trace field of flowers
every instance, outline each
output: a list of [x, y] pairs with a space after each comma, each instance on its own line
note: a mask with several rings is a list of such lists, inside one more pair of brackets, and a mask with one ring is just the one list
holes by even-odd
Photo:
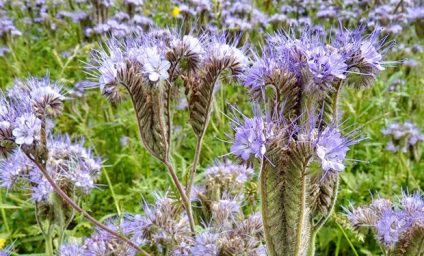
[[289, 1], [265, 0], [160, 0], [0, 0], [0, 256], [7, 255], [203, 255], [424, 255], [424, 200], [421, 194], [424, 178], [424, 78], [424, 5], [420, 0], [311, 0]]

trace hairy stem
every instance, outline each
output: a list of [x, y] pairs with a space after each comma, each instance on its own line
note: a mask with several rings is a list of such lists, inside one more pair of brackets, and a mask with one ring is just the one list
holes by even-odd
[[310, 238], [308, 247], [307, 256], [314, 256], [315, 254], [315, 246], [316, 236], [312, 234], [312, 236]]
[[303, 239], [302, 238], [302, 234], [304, 222], [304, 220], [306, 213], [307, 209], [306, 198], [306, 173], [308, 165], [310, 158], [305, 159], [305, 163], [304, 167], [301, 171], [301, 176], [302, 180], [301, 187], [300, 192], [301, 190], [300, 199], [300, 206], [298, 222], [297, 228], [298, 232], [297, 233], [295, 251], [295, 255], [300, 255], [301, 250], [304, 245], [301, 243], [305, 240]]
[[125, 242], [135, 249], [140, 253], [145, 256], [149, 256], [149, 254], [140, 248], [127, 238], [112, 230], [95, 219], [85, 211], [78, 206], [72, 199], [68, 197], [64, 191], [56, 184], [48, 172], [44, 165], [43, 165], [38, 161], [30, 156], [26, 151], [25, 153], [30, 160], [36, 164], [36, 165], [48, 181], [58, 195], [65, 201], [74, 209], [95, 225], [109, 233], [114, 236], [120, 240]]
[[66, 228], [65, 213], [61, 200], [61, 198], [56, 195], [54, 195], [54, 205], [53, 203], [54, 209], [54, 222], [59, 225], [59, 245], [62, 242]]
[[35, 215], [38, 226], [39, 226], [42, 233], [45, 238], [46, 239], [47, 239], [47, 235], [45, 231], [41, 220], [40, 219], [38, 207], [39, 206], [37, 202], [35, 202]]
[[195, 235], [195, 227], [193, 215], [190, 200], [186, 193], [185, 192], [172, 166], [168, 160], [165, 160], [164, 163], [173, 180], [174, 184], [176, 185], [177, 189], [181, 196], [181, 199], [183, 202], [184, 207], [187, 213], [188, 218], [191, 231], [192, 231], [193, 235]]
[[418, 256], [422, 255], [424, 244], [424, 237], [423, 237], [420, 242], [417, 252], [416, 256], [417, 255]]
[[53, 224], [49, 221], [48, 231], [47, 232], [45, 238], [46, 247], [45, 250], [47, 255], [50, 256], [54, 256], [53, 242], [52, 239], [52, 228]]
[[334, 95], [333, 102], [334, 100], [333, 111], [333, 120], [337, 121], [338, 119], [338, 111], [339, 100], [339, 96], [341, 91], [342, 85], [342, 80], [340, 80], [336, 87], [336, 93]]
[[195, 178], [196, 171], [200, 156], [202, 145], [203, 138], [204, 136], [204, 132], [198, 137], [197, 142], [196, 149], [194, 158], [192, 170], [190, 175], [190, 179], [186, 190], [187, 192], [187, 196], [190, 197], [191, 195], [191, 190], [193, 186]]

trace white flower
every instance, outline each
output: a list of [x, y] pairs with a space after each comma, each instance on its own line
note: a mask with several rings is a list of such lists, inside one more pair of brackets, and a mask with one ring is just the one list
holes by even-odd
[[152, 48], [147, 49], [145, 54], [140, 56], [137, 58], [139, 62], [143, 64], [143, 67], [146, 74], [148, 74], [150, 81], [155, 82], [159, 80], [165, 80], [169, 78], [168, 70], [171, 66], [170, 62], [166, 60], [162, 60], [160, 55], [158, 54], [156, 46]]
[[33, 142], [39, 138], [39, 134], [41, 130], [41, 120], [37, 118], [34, 114], [30, 113], [24, 113], [21, 117], [17, 118], [16, 127], [12, 132], [12, 133], [15, 137], [15, 142], [20, 145], [23, 144], [31, 145]]
[[63, 100], [66, 98], [62, 95], [56, 90], [49, 86], [44, 86], [46, 87], [41, 87], [33, 89], [30, 94], [32, 99], [39, 103], [41, 103], [47, 99], [51, 99], [58, 98], [59, 100]]
[[218, 57], [223, 58], [227, 56], [231, 56], [234, 60], [236, 62], [243, 66], [247, 66], [249, 64], [249, 60], [242, 51], [235, 47], [231, 46], [227, 44], [221, 44], [217, 43], [215, 46], [218, 51]]
[[199, 40], [189, 35], [185, 35], [183, 38], [183, 43], [185, 47], [186, 53], [189, 53], [199, 55], [203, 53], [204, 51]]
[[99, 68], [100, 74], [99, 81], [100, 85], [100, 89], [102, 93], [103, 92], [105, 85], [109, 84], [114, 83], [117, 75], [117, 70], [113, 62], [109, 60], [108, 60], [103, 63], [103, 65]]

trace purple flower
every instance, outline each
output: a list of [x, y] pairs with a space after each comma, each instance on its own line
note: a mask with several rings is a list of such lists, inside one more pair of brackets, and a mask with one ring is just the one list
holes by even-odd
[[391, 210], [384, 212], [381, 218], [377, 223], [376, 226], [378, 238], [385, 244], [387, 245], [398, 242], [401, 235], [411, 224], [405, 217], [402, 213], [397, 211]]
[[86, 255], [86, 251], [85, 250], [81, 245], [69, 244], [62, 244], [58, 252], [59, 256], [81, 256]]
[[248, 160], [252, 154], [257, 158], [261, 158], [265, 155], [266, 151], [266, 144], [269, 137], [267, 125], [261, 117], [257, 117], [251, 118], [244, 117], [244, 124], [239, 123], [239, 126], [235, 128], [236, 132], [233, 145], [231, 147], [231, 153], [242, 158], [244, 160]]
[[416, 124], [410, 122], [406, 122], [402, 124], [396, 123], [389, 124], [389, 126], [381, 131], [384, 135], [388, 135], [390, 138], [390, 140], [386, 146], [386, 150], [393, 152], [402, 151], [400, 152], [407, 153], [411, 149], [417, 147], [420, 142], [424, 141], [424, 136], [416, 126]]
[[80, 171], [75, 175], [76, 177], [74, 178], [75, 186], [79, 188], [82, 188], [85, 194], [88, 194], [90, 190], [94, 188], [95, 187], [93, 177], [89, 172], [85, 171]]
[[0, 250], [0, 256], [10, 256], [12, 253], [12, 245], [9, 245], [3, 249]]
[[223, 179], [226, 179], [231, 178], [235, 183], [239, 184], [243, 184], [246, 182], [253, 176], [254, 170], [244, 165], [235, 164], [230, 161], [227, 161], [223, 163], [218, 163], [213, 166], [206, 169], [205, 173], [213, 178], [215, 177], [219, 177]]
[[33, 141], [38, 141], [39, 139], [41, 128], [41, 120], [37, 118], [34, 114], [30, 113], [24, 113], [23, 115], [17, 118], [16, 123], [16, 127], [12, 132], [15, 137], [15, 142], [20, 145], [24, 144], [31, 145], [35, 142]]
[[345, 60], [341, 55], [334, 51], [330, 51], [323, 46], [313, 47], [313, 49], [305, 52], [309, 60], [307, 61], [310, 71], [313, 75], [314, 82], [317, 84], [330, 83], [336, 78], [342, 79], [347, 78], [345, 74], [347, 67]]
[[37, 202], [47, 201], [49, 197], [49, 195], [53, 193], [54, 191], [53, 187], [51, 185], [47, 180], [47, 179], [43, 177], [39, 179], [36, 185], [32, 187], [32, 196], [31, 196], [34, 201]]
[[318, 137], [314, 143], [315, 147], [315, 151], [321, 163], [321, 168], [326, 172], [332, 170], [339, 172], [343, 171], [345, 169], [345, 165], [343, 163], [350, 145], [357, 143], [357, 141], [346, 139], [348, 138], [343, 138], [338, 130], [331, 127], [326, 127], [321, 133], [320, 131]]
[[216, 245], [218, 238], [218, 234], [214, 233], [205, 232], [196, 237], [195, 244], [190, 250], [190, 252], [194, 255], [213, 256], [218, 255], [218, 250]]

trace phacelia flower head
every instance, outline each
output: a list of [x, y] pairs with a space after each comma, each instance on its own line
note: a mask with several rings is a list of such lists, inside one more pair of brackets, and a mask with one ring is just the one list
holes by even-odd
[[[306, 51], [307, 61], [308, 67], [314, 84], [319, 87], [313, 91], [319, 91], [319, 89], [326, 91], [331, 90], [336, 79], [345, 79], [346, 77], [345, 73], [347, 69], [346, 59], [342, 55], [338, 54], [335, 50], [330, 50], [323, 46], [318, 46]], [[305, 90], [310, 90], [313, 88], [305, 88]]]
[[373, 82], [381, 70], [383, 70], [387, 62], [383, 61], [383, 55], [393, 44], [393, 42], [386, 42], [387, 35], [379, 39], [382, 29], [376, 29], [369, 35], [365, 36], [361, 35], [365, 32], [365, 26], [359, 26], [357, 30], [351, 31], [340, 29], [335, 45], [341, 55], [347, 60], [348, 68], [348, 84], [358, 87], [369, 87]]
[[233, 145], [231, 147], [231, 153], [242, 158], [245, 161], [249, 159], [252, 154], [257, 158], [261, 158], [265, 155], [266, 151], [266, 144], [271, 135], [270, 131], [269, 126], [263, 119], [262, 117], [258, 117], [250, 118], [244, 117], [244, 123], [239, 122], [238, 124], [235, 124], [235, 136]]
[[348, 138], [344, 138], [338, 130], [331, 126], [326, 128], [322, 131], [318, 132], [318, 136], [314, 143], [315, 148], [315, 152], [318, 158], [321, 163], [321, 167], [325, 173], [331, 170], [338, 172], [344, 171], [345, 167], [343, 162], [346, 156], [347, 151], [349, 150], [349, 146], [357, 143], [357, 140], [352, 140]]
[[[375, 198], [369, 206], [362, 206], [355, 208], [351, 211], [348, 211], [348, 218], [354, 228], [358, 229], [362, 227], [369, 228], [374, 232], [374, 234], [383, 250], [387, 252], [395, 252], [401, 245], [403, 250], [407, 250], [407, 247], [415, 243], [414, 239], [418, 238], [413, 235], [422, 232], [424, 216], [424, 202], [420, 193], [410, 194], [403, 192], [398, 204], [393, 203], [387, 199]], [[419, 239], [422, 239], [420, 235]]]
[[420, 158], [419, 147], [420, 142], [424, 142], [424, 134], [422, 134], [415, 124], [411, 122], [405, 122], [402, 124], [398, 123], [394, 123], [390, 124], [387, 128], [382, 130], [382, 133], [390, 137], [390, 140], [386, 146], [386, 150], [393, 152], [401, 152], [406, 153], [410, 152], [415, 160], [417, 160]]
[[85, 254], [86, 252], [85, 250], [81, 245], [71, 244], [66, 243], [68, 244], [63, 244], [61, 245], [59, 250], [58, 251], [58, 255], [61, 256], [72, 256], [87, 255]]
[[151, 82], [156, 82], [168, 79], [169, 75], [168, 71], [170, 67], [170, 62], [162, 58], [158, 51], [157, 47], [152, 47], [145, 49], [145, 52], [138, 59], [139, 62], [143, 64], [143, 69], [146, 74]]
[[8, 245], [8, 246], [2, 249], [0, 249], [0, 256], [8, 256], [12, 255], [12, 245]]
[[244, 52], [244, 49], [240, 49], [236, 47], [237, 39], [231, 44], [226, 44], [226, 36], [217, 36], [211, 39], [209, 46], [207, 50], [209, 55], [208, 57], [216, 60], [222, 63], [221, 66], [228, 66], [232, 71], [236, 75], [240, 75], [246, 69], [250, 62], [249, 58], [248, 58]]
[[408, 219], [403, 216], [402, 212], [389, 210], [389, 211], [384, 212], [380, 220], [376, 224], [377, 233], [377, 237], [388, 247], [393, 243], [398, 242], [402, 234], [411, 224]]
[[62, 110], [62, 102], [65, 98], [61, 92], [62, 86], [55, 83], [50, 82], [48, 74], [43, 79], [31, 78], [27, 79], [25, 83], [27, 84], [30, 98], [31, 105], [35, 114], [39, 116], [55, 117], [61, 114]]
[[24, 113], [22, 116], [18, 117], [15, 124], [15, 128], [14, 128], [12, 133], [15, 138], [15, 140], [16, 144], [20, 145], [24, 144], [28, 145], [32, 145], [33, 143], [38, 141], [40, 139], [41, 125], [41, 120], [37, 118], [34, 114], [30, 113]]
[[213, 256], [218, 254], [217, 246], [216, 245], [218, 238], [218, 234], [206, 232], [203, 233], [196, 237], [195, 245], [191, 248], [190, 252], [194, 255]]

